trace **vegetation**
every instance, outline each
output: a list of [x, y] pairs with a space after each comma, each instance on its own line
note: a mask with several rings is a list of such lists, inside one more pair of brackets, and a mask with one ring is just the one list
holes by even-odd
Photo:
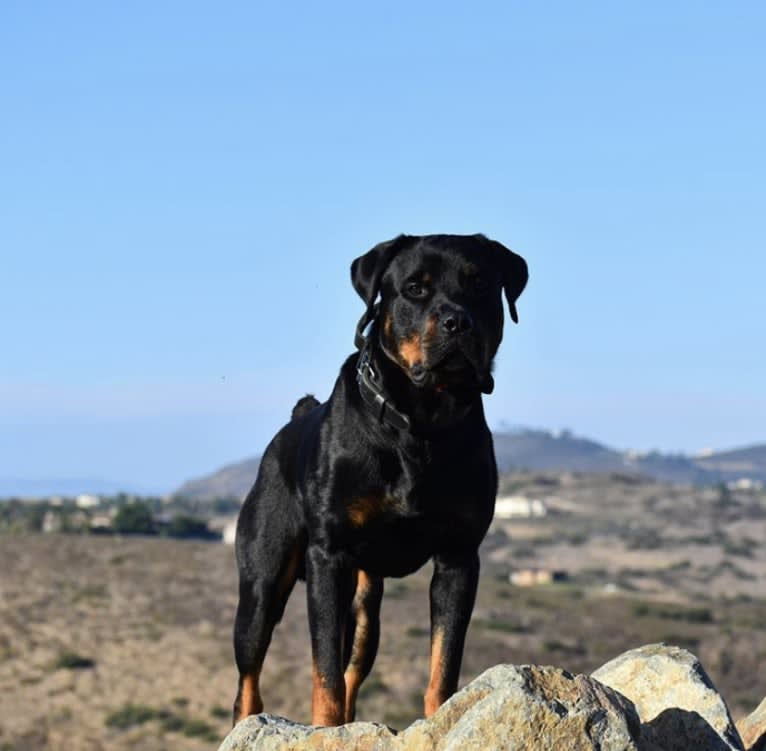
[[153, 534], [155, 530], [154, 518], [151, 510], [146, 503], [139, 501], [134, 501], [126, 504], [118, 509], [113, 521], [113, 528], [115, 532], [123, 534]]
[[207, 722], [163, 709], [156, 709], [145, 705], [128, 703], [108, 714], [104, 723], [109, 727], [121, 730], [126, 730], [153, 721], [158, 721], [161, 729], [169, 733], [179, 733], [189, 737], [197, 737], [208, 742], [215, 742], [220, 740], [219, 733]]
[[67, 669], [71, 670], [80, 669], [88, 669], [95, 666], [95, 660], [70, 651], [66, 651], [59, 654], [54, 663], [54, 669]]
[[152, 496], [139, 497], [121, 494], [99, 498], [96, 506], [79, 507], [75, 498], [59, 498], [39, 500], [5, 499], [0, 501], [0, 534], [23, 534], [45, 532], [84, 534], [160, 535], [164, 537], [211, 540], [220, 538], [220, 534], [209, 529], [209, 520], [214, 515], [236, 515], [240, 506], [240, 502], [225, 498], [206, 503], [178, 498], [167, 500]]
[[690, 623], [709, 624], [714, 622], [713, 612], [708, 608], [689, 608], [669, 607], [653, 605], [646, 602], [636, 603], [633, 612], [638, 617], [655, 617], [668, 620], [679, 621]]
[[163, 532], [166, 536], [180, 538], [214, 539], [218, 536], [209, 530], [205, 519], [189, 515], [180, 514], [173, 517]]
[[128, 703], [108, 714], [105, 720], [107, 726], [122, 730], [137, 726], [156, 718], [157, 714], [156, 710], [144, 705]]

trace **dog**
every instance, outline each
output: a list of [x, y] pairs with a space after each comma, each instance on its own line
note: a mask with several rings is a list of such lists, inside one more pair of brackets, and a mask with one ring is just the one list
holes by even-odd
[[351, 263], [351, 283], [366, 305], [354, 339], [359, 351], [345, 360], [329, 400], [321, 404], [311, 395], [297, 402], [290, 420], [265, 450], [256, 480], [240, 511], [236, 539], [240, 595], [234, 627], [234, 648], [239, 680], [232, 721], [264, 711], [258, 681], [273, 629], [280, 620], [296, 579], [306, 580], [312, 652], [312, 724], [337, 725], [354, 720], [357, 692], [372, 668], [379, 642], [379, 617], [384, 577], [404, 577], [432, 558], [434, 567], [430, 590], [431, 633], [430, 678], [424, 697], [424, 715], [429, 718], [457, 689], [465, 637], [474, 604], [479, 574], [478, 548], [491, 522], [497, 488], [497, 472], [491, 435], [484, 417], [482, 395], [493, 391], [492, 365], [504, 331], [503, 290], [513, 322], [518, 322], [516, 303], [528, 280], [526, 261], [499, 243], [480, 235], [400, 236], [376, 246]]

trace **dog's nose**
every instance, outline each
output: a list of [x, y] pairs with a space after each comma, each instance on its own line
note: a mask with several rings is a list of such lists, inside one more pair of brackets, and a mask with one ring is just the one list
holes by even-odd
[[449, 335], [455, 335], [470, 330], [473, 325], [473, 321], [469, 313], [464, 310], [451, 310], [444, 313], [441, 319], [441, 328]]

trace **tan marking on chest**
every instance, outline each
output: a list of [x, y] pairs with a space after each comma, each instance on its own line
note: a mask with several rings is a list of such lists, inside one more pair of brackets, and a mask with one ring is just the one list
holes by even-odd
[[394, 509], [398, 504], [397, 500], [391, 497], [377, 495], [371, 496], [356, 498], [349, 503], [347, 509], [347, 515], [352, 525], [356, 527], [363, 527], [372, 519], [388, 510]]

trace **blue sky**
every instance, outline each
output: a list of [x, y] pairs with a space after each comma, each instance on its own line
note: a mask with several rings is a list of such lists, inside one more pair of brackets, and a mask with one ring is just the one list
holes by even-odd
[[520, 326], [509, 325], [496, 370], [497, 389], [486, 401], [489, 423], [571, 429], [618, 447], [690, 451], [766, 441], [765, 248], [766, 8], [762, 3], [322, 3], [6, 3], [0, 9], [0, 494], [13, 492], [18, 479], [90, 477], [161, 492], [228, 462], [258, 453], [306, 390], [325, 397], [352, 341], [361, 306], [347, 279], [351, 259], [398, 232], [485, 232], [527, 257], [531, 283], [519, 302]]

